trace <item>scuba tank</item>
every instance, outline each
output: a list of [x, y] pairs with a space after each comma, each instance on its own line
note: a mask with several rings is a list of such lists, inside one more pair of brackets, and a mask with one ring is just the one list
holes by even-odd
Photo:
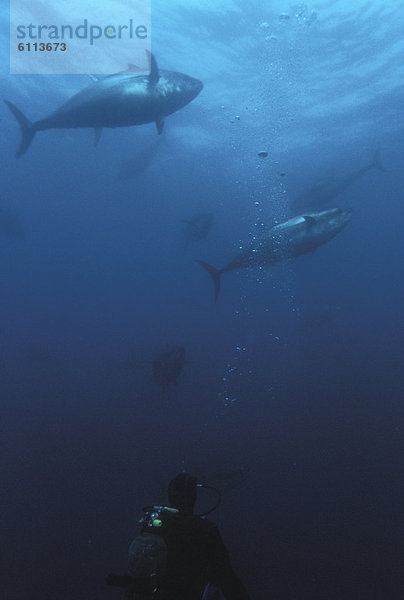
[[162, 535], [167, 525], [167, 521], [178, 516], [178, 510], [163, 506], [148, 506], [143, 508], [144, 515], [140, 521], [142, 527], [141, 532], [133, 541], [130, 545], [128, 552], [128, 567], [127, 574], [131, 577], [137, 580], [148, 580], [152, 582], [151, 588], [151, 592], [147, 594], [129, 589], [125, 589], [125, 600], [157, 600], [159, 596], [160, 585], [165, 573], [167, 556], [167, 545]]
[[[175, 531], [175, 521], [181, 513], [178, 509], [165, 506], [145, 506], [143, 510], [143, 516], [140, 520], [141, 532], [130, 545], [128, 552], [128, 568], [125, 575], [110, 573], [106, 579], [107, 585], [125, 590], [124, 600], [164, 600], [164, 578], [166, 574], [166, 567], [168, 551], [165, 538], [173, 525]], [[216, 494], [217, 498], [215, 503], [210, 509], [196, 515], [202, 517], [210, 513], [218, 507], [221, 499], [220, 492], [215, 488], [207, 484], [196, 483], [196, 488], [206, 488]], [[223, 600], [218, 588], [208, 582], [203, 594], [203, 600]]]

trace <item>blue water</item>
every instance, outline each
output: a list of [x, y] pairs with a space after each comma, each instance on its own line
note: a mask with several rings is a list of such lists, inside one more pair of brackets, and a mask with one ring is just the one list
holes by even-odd
[[[40, 131], [22, 159], [13, 158], [19, 142], [19, 127], [5, 105], [1, 110], [1, 169], [0, 207], [19, 224], [12, 232], [0, 223], [1, 296], [0, 303], [1, 475], [0, 592], [3, 599], [62, 600], [106, 600], [119, 594], [103, 584], [106, 573], [125, 571], [127, 547], [135, 535], [142, 505], [165, 501], [164, 488], [173, 474], [184, 469], [206, 479], [222, 476], [222, 506], [211, 516], [220, 528], [234, 566], [254, 599], [311, 600], [400, 600], [403, 596], [404, 521], [403, 506], [404, 411], [403, 268], [403, 15], [401, 2], [323, 1], [293, 7], [288, 2], [157, 0], [153, 3], [153, 51], [161, 68], [181, 71], [204, 81], [204, 90], [192, 103], [168, 118], [161, 138], [153, 125], [105, 131], [95, 150], [92, 130]], [[293, 198], [325, 177], [340, 178], [369, 164], [378, 146], [385, 171], [370, 169], [330, 204], [355, 210], [347, 228], [315, 252], [268, 268], [224, 273], [219, 301], [214, 304], [212, 282], [194, 259], [202, 259], [222, 268], [250, 238], [254, 223], [282, 221], [292, 214]], [[14, 102], [31, 120], [42, 118], [89, 83], [85, 76], [12, 76], [7, 73], [8, 15], [2, 12], [2, 96]], [[169, 386], [164, 394], [152, 377], [150, 361], [168, 344], [185, 346], [187, 360], [177, 386]], [[206, 239], [184, 247], [184, 220], [206, 210], [214, 214], [214, 224]], [[232, 483], [231, 471], [242, 468], [242, 479]]]

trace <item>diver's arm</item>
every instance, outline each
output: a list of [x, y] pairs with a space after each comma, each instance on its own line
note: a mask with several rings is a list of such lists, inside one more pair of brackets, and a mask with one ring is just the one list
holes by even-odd
[[226, 600], [250, 600], [249, 594], [241, 581], [236, 574], [231, 565], [228, 552], [216, 527], [213, 527], [211, 531], [212, 539], [212, 551], [211, 555], [212, 559], [211, 567], [212, 571], [212, 579], [215, 584], [219, 586]]
[[222, 574], [220, 582], [220, 587], [224, 596], [226, 600], [250, 600], [250, 597], [245, 587], [232, 568], [230, 564], [229, 564], [227, 569]]

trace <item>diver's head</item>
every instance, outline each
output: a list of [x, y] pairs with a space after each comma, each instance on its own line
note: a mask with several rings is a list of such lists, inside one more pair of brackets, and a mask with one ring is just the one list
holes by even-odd
[[168, 489], [168, 496], [171, 507], [178, 509], [181, 515], [188, 516], [193, 514], [194, 508], [196, 501], [197, 483], [197, 479], [193, 476], [187, 473], [180, 473], [170, 481]]

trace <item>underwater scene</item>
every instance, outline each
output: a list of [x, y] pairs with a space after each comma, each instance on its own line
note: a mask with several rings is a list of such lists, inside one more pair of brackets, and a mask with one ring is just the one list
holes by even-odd
[[0, 353], [0, 508], [0, 596], [6, 600], [114, 600], [124, 593], [105, 584], [109, 572], [123, 573], [144, 506], [167, 504], [167, 484], [178, 472], [190, 473], [207, 486], [198, 493], [198, 514], [220, 503], [208, 518], [218, 526], [235, 571], [254, 600], [398, 600], [404, 599], [404, 235], [404, 37], [404, 15], [402, 2], [327, 0], [298, 3], [279, 0], [151, 0], [152, 41], [148, 73], [138, 73], [129, 55], [120, 72], [103, 74], [9, 74], [9, 5], [0, 8], [2, 67], [0, 229], [1, 292]]

